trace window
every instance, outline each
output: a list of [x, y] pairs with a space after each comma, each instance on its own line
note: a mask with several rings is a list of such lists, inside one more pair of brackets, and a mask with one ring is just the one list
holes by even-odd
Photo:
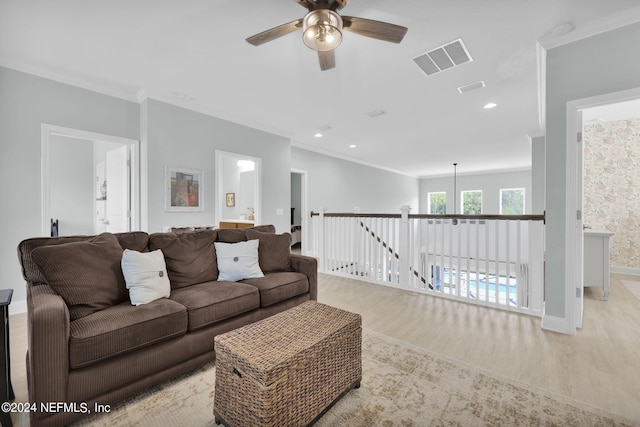
[[429, 192], [428, 195], [428, 214], [442, 214], [442, 215], [446, 214], [446, 192]]
[[515, 188], [513, 189], [500, 189], [500, 214], [511, 215], [520, 215], [524, 214], [525, 202], [525, 188]]
[[467, 215], [478, 215], [482, 214], [482, 190], [476, 190], [474, 191], [462, 191], [461, 194], [462, 210], [462, 214]]

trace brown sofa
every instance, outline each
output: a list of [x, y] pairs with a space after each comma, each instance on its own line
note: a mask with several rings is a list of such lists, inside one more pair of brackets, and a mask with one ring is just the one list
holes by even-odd
[[[154, 385], [214, 360], [213, 340], [216, 335], [259, 320], [307, 301], [317, 299], [317, 264], [314, 258], [290, 254], [289, 235], [275, 235], [273, 225], [241, 230], [207, 230], [184, 234], [135, 232], [101, 235], [27, 239], [19, 244], [18, 253], [27, 287], [28, 321], [27, 371], [29, 400], [38, 406], [38, 411], [29, 413], [32, 426], [65, 424], [82, 417], [97, 404], [110, 405]], [[142, 305], [132, 306], [119, 261], [125, 248], [143, 253], [162, 249], [170, 284], [170, 296]], [[215, 242], [234, 243], [258, 239], [259, 266], [265, 276], [236, 282], [218, 281]], [[58, 412], [42, 412], [40, 403], [67, 402], [68, 406], [54, 406]]]

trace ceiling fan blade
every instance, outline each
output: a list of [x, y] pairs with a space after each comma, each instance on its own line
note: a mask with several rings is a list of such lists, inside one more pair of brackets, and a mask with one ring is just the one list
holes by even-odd
[[311, 11], [315, 8], [312, 1], [306, 0], [295, 0], [296, 2], [310, 11]]
[[330, 6], [330, 9], [336, 11], [336, 10], [340, 10], [345, 7], [347, 6], [347, 4], [352, 0], [333, 0], [333, 1]]
[[321, 71], [329, 70], [330, 69], [335, 68], [335, 54], [333, 49], [328, 51], [318, 51], [318, 55]]
[[362, 18], [346, 16], [342, 16], [343, 22], [343, 29], [349, 31], [365, 36], [395, 43], [400, 43], [408, 30], [406, 27], [384, 22]]
[[255, 46], [258, 46], [262, 44], [266, 43], [290, 33], [302, 27], [302, 19], [299, 19], [270, 29], [250, 37], [246, 39], [247, 42]]

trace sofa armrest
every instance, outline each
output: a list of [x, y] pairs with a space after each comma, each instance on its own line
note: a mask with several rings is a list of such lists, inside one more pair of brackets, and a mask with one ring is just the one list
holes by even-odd
[[51, 402], [65, 402], [68, 394], [69, 360], [68, 350], [69, 346], [70, 324], [69, 311], [63, 299], [49, 286], [45, 284], [35, 285], [27, 284], [28, 335], [28, 387], [29, 399], [30, 403]]
[[290, 254], [290, 264], [293, 271], [299, 272], [304, 274], [308, 277], [309, 283], [310, 300], [317, 300], [317, 272], [318, 270], [316, 258], [294, 254]]

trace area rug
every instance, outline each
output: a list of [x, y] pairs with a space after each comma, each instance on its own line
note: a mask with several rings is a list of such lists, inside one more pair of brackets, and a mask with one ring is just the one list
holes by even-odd
[[[633, 426], [632, 421], [548, 392], [509, 380], [481, 368], [448, 358], [365, 329], [363, 336], [363, 377], [361, 387], [350, 391], [317, 422], [317, 427], [354, 426], [362, 427], [377, 426], [387, 427], [396, 426]], [[111, 413], [87, 419], [74, 425], [91, 426], [215, 426], [211, 408], [214, 394], [215, 368], [213, 363], [152, 389], [113, 407]]]
[[640, 282], [636, 281], [622, 280], [622, 282], [627, 289], [638, 299], [640, 300]]

